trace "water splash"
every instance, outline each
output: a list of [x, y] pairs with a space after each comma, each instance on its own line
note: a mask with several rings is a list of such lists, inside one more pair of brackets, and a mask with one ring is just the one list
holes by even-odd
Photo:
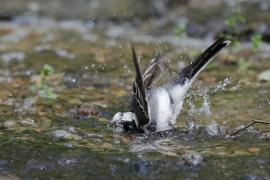
[[214, 92], [225, 91], [227, 90], [227, 86], [231, 84], [232, 82], [232, 81], [231, 77], [228, 77], [224, 79], [223, 82], [219, 82], [219, 83], [215, 89]]

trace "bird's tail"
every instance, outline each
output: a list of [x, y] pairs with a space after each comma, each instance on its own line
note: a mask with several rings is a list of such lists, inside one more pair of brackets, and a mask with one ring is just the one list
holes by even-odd
[[199, 56], [194, 60], [192, 62], [190, 65], [180, 71], [178, 75], [177, 81], [179, 81], [176, 83], [182, 84], [182, 85], [186, 83], [186, 81], [189, 81], [195, 78], [199, 73], [202, 70], [206, 67], [208, 63], [210, 63], [212, 58], [221, 50], [225, 47], [229, 45], [231, 42], [232, 41], [222, 38], [220, 38], [207, 49]]

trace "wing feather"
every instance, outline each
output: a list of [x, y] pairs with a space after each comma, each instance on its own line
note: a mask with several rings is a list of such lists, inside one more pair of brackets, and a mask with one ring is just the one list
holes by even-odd
[[131, 100], [130, 106], [130, 110], [136, 114], [138, 121], [138, 123], [139, 127], [143, 125], [148, 124], [149, 120], [148, 110], [148, 106], [147, 102], [146, 95], [143, 78], [141, 72], [139, 64], [135, 50], [133, 46], [132, 47], [132, 53], [133, 61], [136, 73], [136, 76], [135, 81], [133, 84], [133, 91], [134, 93]]
[[150, 90], [152, 85], [160, 76], [162, 72], [162, 68], [160, 62], [160, 53], [157, 53], [156, 55], [151, 61], [144, 73], [142, 77], [143, 79], [144, 85], [146, 89], [146, 90]]

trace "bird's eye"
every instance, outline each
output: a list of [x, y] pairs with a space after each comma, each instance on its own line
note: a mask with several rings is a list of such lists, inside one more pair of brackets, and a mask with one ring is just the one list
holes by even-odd
[[133, 132], [137, 131], [137, 127], [135, 122], [133, 121], [122, 121], [122, 125], [125, 132]]

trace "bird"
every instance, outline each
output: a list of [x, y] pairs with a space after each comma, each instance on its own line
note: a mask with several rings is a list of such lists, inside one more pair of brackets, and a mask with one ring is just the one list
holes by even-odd
[[213, 60], [215, 55], [230, 44], [232, 41], [224, 38], [219, 38], [209, 47], [191, 62], [191, 64], [180, 70], [169, 81], [162, 85], [157, 87], [152, 85], [161, 77], [162, 67], [160, 61], [160, 54], [158, 53], [151, 61], [142, 75], [142, 73], [134, 46], [131, 47], [133, 63], [135, 68], [136, 74], [135, 80], [133, 84], [133, 93], [131, 97], [129, 108], [130, 112], [119, 112], [114, 115], [111, 121], [113, 127], [116, 131], [149, 133], [150, 132], [157, 132], [169, 130], [173, 128], [180, 113], [187, 93], [200, 72]]

